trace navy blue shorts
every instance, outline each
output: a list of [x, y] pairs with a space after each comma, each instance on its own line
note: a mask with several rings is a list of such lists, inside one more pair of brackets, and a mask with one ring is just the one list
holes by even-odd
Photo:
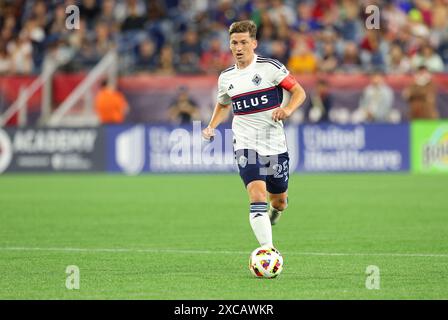
[[276, 155], [264, 156], [259, 155], [255, 150], [246, 149], [235, 150], [235, 156], [238, 166], [240, 175], [246, 187], [251, 182], [257, 180], [262, 180], [266, 182], [267, 192], [274, 194], [278, 194], [287, 191], [289, 178], [289, 157], [288, 152]]

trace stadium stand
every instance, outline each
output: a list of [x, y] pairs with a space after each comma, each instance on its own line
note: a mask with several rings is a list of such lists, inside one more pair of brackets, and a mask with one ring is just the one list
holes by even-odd
[[[184, 85], [179, 76], [215, 76], [233, 62], [228, 52], [228, 27], [234, 20], [251, 19], [258, 25], [259, 54], [276, 58], [288, 67], [310, 90], [314, 90], [316, 81], [324, 77], [332, 84], [343, 75], [358, 87], [357, 80], [361, 77], [364, 84], [368, 84], [368, 73], [381, 71], [386, 75], [386, 82], [394, 89], [396, 106], [404, 120], [409, 119], [407, 101], [402, 94], [404, 86], [395, 79], [404, 79], [407, 86], [413, 81], [413, 74], [423, 65], [434, 75], [434, 80], [439, 89], [437, 102], [440, 117], [447, 117], [446, 74], [448, 70], [448, 0], [397, 0], [393, 1], [371, 0], [317, 0], [313, 1], [271, 0], [210, 1], [204, 0], [187, 1], [179, 0], [80, 0], [16, 1], [0, 1], [0, 76], [36, 76], [42, 72], [46, 53], [52, 51], [58, 56], [67, 57], [67, 62], [59, 69], [67, 74], [90, 71], [111, 49], [118, 52], [119, 87], [123, 89], [127, 85], [122, 81], [138, 74], [175, 77], [176, 87]], [[161, 121], [164, 117], [142, 115], [140, 106], [129, 90], [126, 94], [130, 100], [130, 121]], [[372, 4], [378, 6], [381, 12], [380, 29], [365, 29], [365, 8]], [[68, 30], [65, 25], [66, 7], [76, 4], [80, 11], [80, 29]], [[363, 87], [349, 98], [335, 98], [334, 106], [343, 105], [349, 109], [357, 108]], [[4, 111], [10, 102], [7, 97], [0, 97], [0, 111]], [[211, 108], [209, 101], [201, 103], [203, 114]], [[310, 110], [311, 101], [307, 101], [304, 111]], [[165, 101], [173, 100], [174, 90], [170, 95]]]

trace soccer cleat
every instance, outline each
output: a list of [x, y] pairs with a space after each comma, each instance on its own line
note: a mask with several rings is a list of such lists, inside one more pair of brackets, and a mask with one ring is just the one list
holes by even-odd
[[271, 225], [275, 225], [278, 221], [280, 218], [282, 214], [282, 211], [279, 211], [274, 208], [271, 206], [268, 212], [269, 217], [271, 222]]

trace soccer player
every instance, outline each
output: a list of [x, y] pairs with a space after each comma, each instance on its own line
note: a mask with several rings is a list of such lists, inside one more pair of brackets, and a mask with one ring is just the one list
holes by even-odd
[[[273, 246], [271, 225], [275, 224], [287, 206], [287, 194], [289, 175], [289, 159], [282, 120], [288, 118], [305, 100], [306, 95], [303, 89], [282, 63], [276, 60], [256, 55], [255, 50], [257, 46], [256, 34], [257, 30], [255, 23], [249, 20], [233, 22], [229, 29], [231, 51], [236, 64], [221, 72], [218, 81], [218, 93], [217, 102], [209, 124], [202, 132], [204, 138], [210, 140], [215, 134], [214, 130], [227, 116], [228, 110], [232, 107], [234, 116], [232, 124], [233, 138], [233, 144], [240, 175], [246, 187], [250, 202], [250, 213], [249, 218], [252, 229], [261, 246]], [[267, 201], [269, 197], [269, 208]]]

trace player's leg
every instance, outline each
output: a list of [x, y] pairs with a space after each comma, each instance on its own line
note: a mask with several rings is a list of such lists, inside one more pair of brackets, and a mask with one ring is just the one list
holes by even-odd
[[251, 203], [256, 202], [266, 202], [267, 196], [266, 186], [266, 182], [263, 180], [254, 180], [248, 183], [246, 188], [248, 193], [249, 199]]
[[269, 206], [268, 214], [272, 225], [277, 223], [281, 216], [283, 211], [287, 208], [288, 202], [288, 196], [287, 192], [289, 180], [289, 156], [287, 152], [271, 157], [270, 162], [270, 170], [266, 178], [266, 182], [270, 205]]
[[236, 158], [238, 165], [240, 175], [246, 187], [250, 202], [250, 209], [249, 218], [250, 224], [255, 235], [261, 246], [265, 245], [272, 246], [272, 231], [269, 217], [267, 211], [268, 211], [266, 183], [265, 181], [266, 177], [260, 169], [260, 164], [257, 153], [252, 150], [243, 149], [235, 151]]
[[276, 194], [272, 193], [268, 193], [270, 205], [268, 212], [272, 226], [276, 224], [280, 218], [284, 210], [287, 208], [288, 204], [288, 197], [287, 192], [282, 192], [284, 193]]
[[265, 245], [269, 246], [273, 246], [272, 235], [272, 229], [270, 219], [268, 215], [268, 205], [266, 201], [267, 195], [266, 186], [266, 182], [262, 180], [255, 180], [250, 182], [247, 186], [247, 190], [250, 202], [250, 212], [249, 219], [251, 227], [261, 247]]

